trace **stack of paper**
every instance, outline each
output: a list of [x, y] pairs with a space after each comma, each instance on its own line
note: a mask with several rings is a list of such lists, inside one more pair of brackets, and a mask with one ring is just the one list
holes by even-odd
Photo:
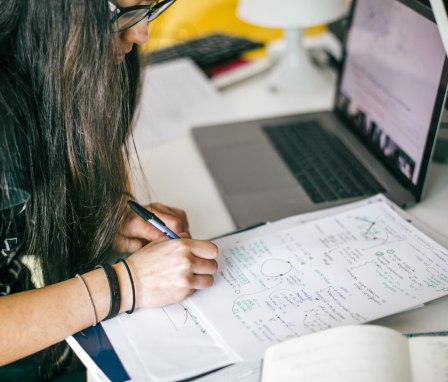
[[285, 340], [333, 327], [351, 324], [360, 324], [403, 311], [448, 294], [448, 251], [401, 216], [401, 212], [383, 196], [377, 196], [362, 202], [290, 218], [250, 231], [216, 240], [221, 252], [218, 258], [219, 267], [214, 286], [210, 289], [197, 292], [185, 302], [160, 309], [146, 309], [102, 323], [124, 366], [132, 378], [156, 381], [173, 381], [193, 376], [235, 362], [260, 359], [268, 347]]
[[149, 148], [184, 135], [194, 126], [198, 126], [224, 122], [235, 119], [235, 114], [223, 98], [191, 60], [182, 59], [161, 64], [150, 65], [145, 71], [140, 105], [138, 110], [133, 133], [136, 146], [138, 150]]

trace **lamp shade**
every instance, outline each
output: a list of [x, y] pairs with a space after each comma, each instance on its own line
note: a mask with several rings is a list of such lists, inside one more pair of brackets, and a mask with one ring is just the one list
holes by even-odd
[[345, 0], [239, 0], [237, 11], [238, 16], [243, 20], [252, 24], [267, 27], [280, 28], [289, 28], [306, 27], [333, 21], [343, 16], [346, 12]]

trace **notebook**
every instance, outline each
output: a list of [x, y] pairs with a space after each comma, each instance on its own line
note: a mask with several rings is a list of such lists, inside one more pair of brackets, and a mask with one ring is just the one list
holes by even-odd
[[414, 0], [355, 0], [352, 5], [347, 33], [344, 43], [344, 56], [339, 74], [334, 109], [329, 111], [210, 126], [193, 129], [193, 137], [237, 226], [242, 227], [262, 221], [272, 221], [287, 216], [351, 202], [372, 194], [383, 193], [400, 206], [407, 207], [421, 200], [446, 95], [448, 70], [444, 48], [431, 9]]

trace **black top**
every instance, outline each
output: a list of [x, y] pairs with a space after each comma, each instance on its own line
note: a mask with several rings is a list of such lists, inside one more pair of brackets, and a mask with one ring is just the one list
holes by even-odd
[[24, 275], [24, 268], [20, 261], [20, 249], [25, 239], [26, 225], [26, 211], [27, 203], [30, 198], [30, 194], [26, 189], [23, 163], [21, 163], [21, 156], [18, 152], [19, 148], [24, 149], [24, 142], [19, 143], [20, 140], [14, 132], [14, 125], [3, 113], [0, 129], [0, 296], [9, 294], [14, 291], [21, 290], [18, 286], [20, 280]]

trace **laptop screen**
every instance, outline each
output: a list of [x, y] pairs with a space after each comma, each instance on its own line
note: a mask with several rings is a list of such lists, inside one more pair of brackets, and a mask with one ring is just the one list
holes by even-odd
[[445, 52], [437, 26], [431, 18], [431, 11], [413, 1], [383, 0], [356, 0], [352, 13], [351, 25], [346, 39], [344, 63], [340, 78], [336, 106], [364, 141], [388, 167], [396, 175], [413, 190], [421, 194], [426, 173], [445, 96], [446, 79], [442, 79], [445, 62]]

